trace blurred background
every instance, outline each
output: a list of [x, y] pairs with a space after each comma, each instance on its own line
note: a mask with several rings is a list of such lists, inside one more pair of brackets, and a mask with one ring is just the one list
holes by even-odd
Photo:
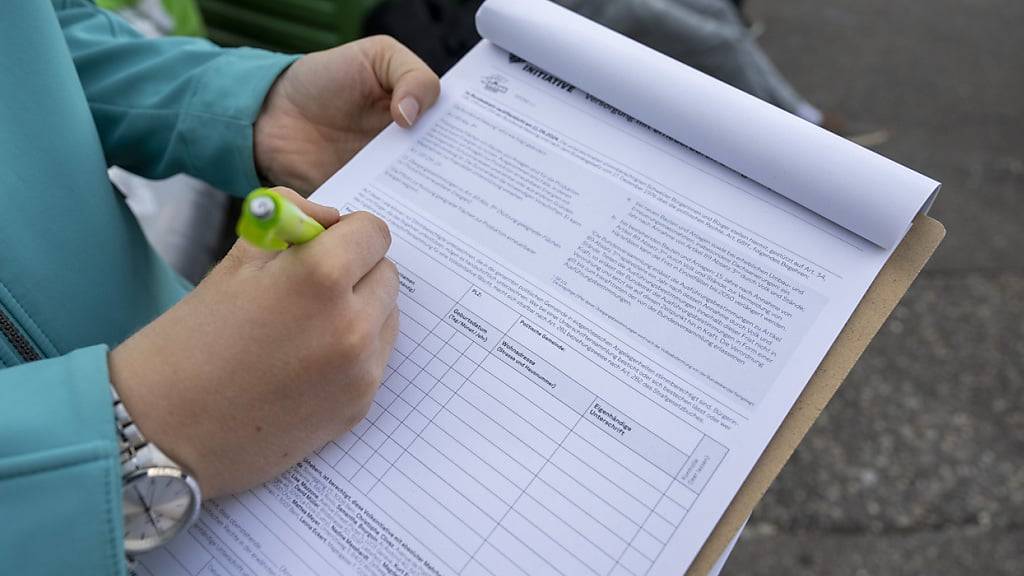
[[904, 2], [889, 0], [757, 0], [748, 7], [754, 20], [766, 23], [761, 42], [779, 67], [811, 101], [858, 121], [888, 128], [891, 136], [875, 150], [944, 183], [931, 214], [947, 226], [947, 238], [766, 495], [725, 569], [725, 574], [803, 574], [1024, 575], [1024, 35], [1016, 30], [1024, 21], [1024, 3], [1006, 0]]
[[[770, 100], [781, 91], [779, 104], [944, 183], [932, 214], [949, 229], [946, 240], [805, 439], [753, 515], [723, 573], [729, 575], [1024, 574], [1024, 104], [1024, 3], [1012, 0], [932, 0], [925, 2], [882, 0], [749, 0], [738, 11], [731, 0], [558, 0], [641, 41]], [[476, 41], [471, 18], [478, 2], [426, 0], [198, 0], [201, 18], [187, 8], [155, 28], [154, 33], [204, 34], [224, 45], [251, 45], [298, 52], [326, 48], [370, 33], [388, 32], [409, 45], [441, 73]], [[156, 246], [190, 278], [199, 279], [225, 244], [186, 242], [188, 214], [168, 214], [148, 183], [136, 183], [135, 205]], [[218, 195], [199, 191], [196, 206]], [[131, 11], [159, 2], [137, 0]], [[222, 207], [224, 223], [231, 221], [229, 206]], [[123, 9], [131, 0], [107, 0]]]

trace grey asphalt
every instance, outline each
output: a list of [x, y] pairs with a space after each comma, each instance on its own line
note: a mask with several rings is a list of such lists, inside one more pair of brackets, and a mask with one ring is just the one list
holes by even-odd
[[890, 0], [753, 0], [748, 12], [767, 27], [761, 43], [788, 77], [813, 102], [848, 117], [855, 126], [890, 129], [892, 138], [876, 150], [943, 182], [943, 189], [931, 214], [946, 224], [948, 238], [803, 442], [755, 512], [723, 574], [729, 575], [1024, 575], [1024, 83], [1024, 3], [1012, 0], [897, 2]]

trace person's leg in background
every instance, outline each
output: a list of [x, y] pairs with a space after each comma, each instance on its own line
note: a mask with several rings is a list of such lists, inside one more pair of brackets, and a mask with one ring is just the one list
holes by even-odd
[[[704, 31], [707, 37], [716, 39], [715, 43], [689, 55], [683, 54], [679, 58], [689, 57], [694, 61], [693, 66], [732, 85], [820, 126], [826, 119], [824, 113], [799, 94], [777, 68], [757, 42], [739, 9], [743, 1], [717, 0], [669, 0], [683, 11], [690, 11], [695, 26]], [[708, 19], [701, 23], [699, 16]]]
[[561, 4], [643, 43], [663, 53], [807, 120], [831, 129], [825, 114], [800, 95], [775, 67], [751, 35], [733, 0], [621, 0], [613, 3], [596, 0], [556, 0]]

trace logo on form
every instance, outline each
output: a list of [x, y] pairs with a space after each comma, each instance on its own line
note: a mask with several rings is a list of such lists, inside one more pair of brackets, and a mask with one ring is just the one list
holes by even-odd
[[495, 94], [502, 94], [508, 92], [507, 78], [499, 74], [492, 74], [481, 79], [484, 89]]

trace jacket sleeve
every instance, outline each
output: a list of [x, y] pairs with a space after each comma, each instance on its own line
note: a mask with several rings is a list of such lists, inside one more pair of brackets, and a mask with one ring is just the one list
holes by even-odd
[[54, 7], [89, 104], [109, 165], [117, 165], [148, 178], [164, 178], [183, 171], [231, 193], [241, 195], [259, 184], [253, 158], [252, 125], [274, 80], [296, 57], [250, 48], [223, 49], [203, 39], [174, 37], [152, 39], [139, 35], [125, 21], [85, 0], [54, 0]]
[[0, 560], [5, 574], [64, 574], [101, 575], [125, 574], [122, 530], [120, 467], [107, 368], [107, 347], [102, 345], [77, 350], [67, 355], [0, 370]]

